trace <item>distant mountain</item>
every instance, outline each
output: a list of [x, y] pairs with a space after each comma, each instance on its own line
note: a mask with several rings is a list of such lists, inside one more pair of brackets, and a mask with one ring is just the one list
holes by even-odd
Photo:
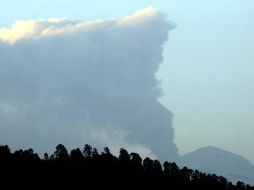
[[214, 173], [225, 177], [234, 183], [238, 181], [241, 181], [249, 184], [254, 185], [254, 166], [247, 160], [241, 156], [230, 152], [222, 150], [215, 147], [209, 146], [207, 147], [201, 148], [197, 150], [182, 156], [181, 159], [177, 162], [180, 167], [186, 166], [193, 169], [197, 169], [200, 171], [208, 173]]

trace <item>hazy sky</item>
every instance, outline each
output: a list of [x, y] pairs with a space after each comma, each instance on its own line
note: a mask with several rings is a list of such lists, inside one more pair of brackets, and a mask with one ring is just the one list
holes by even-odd
[[0, 0], [0, 27], [9, 27], [17, 20], [23, 20], [54, 17], [59, 18], [66, 17], [72, 20], [88, 20], [112, 18], [117, 18], [128, 15], [149, 5], [157, 7], [168, 15], [168, 19], [176, 24], [176, 29], [171, 31], [169, 39], [164, 49], [164, 61], [158, 73], [158, 78], [162, 80], [162, 86], [164, 94], [160, 101], [174, 113], [175, 142], [181, 155], [203, 146], [213, 145], [242, 155], [254, 163], [254, 154], [253, 150], [254, 140], [254, 65], [254, 0], [171, 0], [131, 1], [109, 0], [105, 1], [63, 0], [25, 0], [21, 1], [11, 0]]

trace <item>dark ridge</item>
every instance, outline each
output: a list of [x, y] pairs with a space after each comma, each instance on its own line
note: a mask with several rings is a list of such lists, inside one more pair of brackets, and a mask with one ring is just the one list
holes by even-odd
[[126, 149], [121, 149], [118, 157], [111, 154], [110, 150], [106, 147], [103, 152], [99, 153], [96, 148], [92, 148], [90, 145], [86, 144], [82, 150], [78, 148], [74, 149], [69, 153], [63, 144], [59, 144], [52, 155], [45, 154], [42, 160], [32, 149], [24, 150], [18, 150], [12, 153], [7, 145], [3, 146], [0, 145], [0, 180], [1, 188], [10, 189], [14, 187], [21, 189], [26, 188], [31, 188], [35, 189], [56, 187], [57, 189], [61, 188], [80, 189], [124, 189], [128, 188], [134, 189], [138, 188], [147, 189], [183, 189], [208, 190], [212, 189], [221, 190], [254, 190], [254, 185], [253, 187], [240, 181], [235, 184], [231, 183], [224, 177], [213, 174], [202, 173], [197, 170], [188, 169], [187, 167], [180, 168], [173, 162], [165, 161], [162, 166], [158, 160], [153, 160], [149, 158], [142, 159], [137, 153], [128, 153]]

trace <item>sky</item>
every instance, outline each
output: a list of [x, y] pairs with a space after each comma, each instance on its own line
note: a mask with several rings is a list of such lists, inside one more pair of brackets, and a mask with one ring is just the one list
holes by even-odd
[[42, 1], [32, 0], [17, 1], [13, 0], [0, 0], [0, 28], [9, 27], [17, 20], [24, 20], [44, 18], [67, 18], [71, 20], [88, 20], [120, 18], [150, 5], [155, 7], [167, 14], [169, 20], [175, 24], [175, 29], [170, 32], [168, 41], [164, 47], [164, 59], [157, 74], [158, 79], [160, 79], [163, 95], [160, 100], [174, 115], [173, 125], [175, 132], [175, 143], [180, 154], [184, 154], [204, 146], [211, 145], [240, 154], [254, 163], [254, 153], [252, 149], [254, 142], [253, 136], [254, 132], [254, 90], [253, 86], [254, 80], [254, 67], [253, 63], [254, 57], [254, 19], [254, 2], [250, 0], [239, 1], [235, 0], [178, 0], [124, 1], [110, 0], [106, 1], [56, 0], [46, 0]]

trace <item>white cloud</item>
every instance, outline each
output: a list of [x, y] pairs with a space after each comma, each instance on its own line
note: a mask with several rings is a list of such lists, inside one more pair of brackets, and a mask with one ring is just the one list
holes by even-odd
[[158, 19], [158, 20], [165, 19], [165, 15], [158, 10], [153, 7], [150, 6], [146, 8], [145, 9], [136, 11], [133, 15], [127, 16], [117, 21], [117, 25], [124, 26], [122, 25], [144, 24], [145, 22], [149, 22]]

